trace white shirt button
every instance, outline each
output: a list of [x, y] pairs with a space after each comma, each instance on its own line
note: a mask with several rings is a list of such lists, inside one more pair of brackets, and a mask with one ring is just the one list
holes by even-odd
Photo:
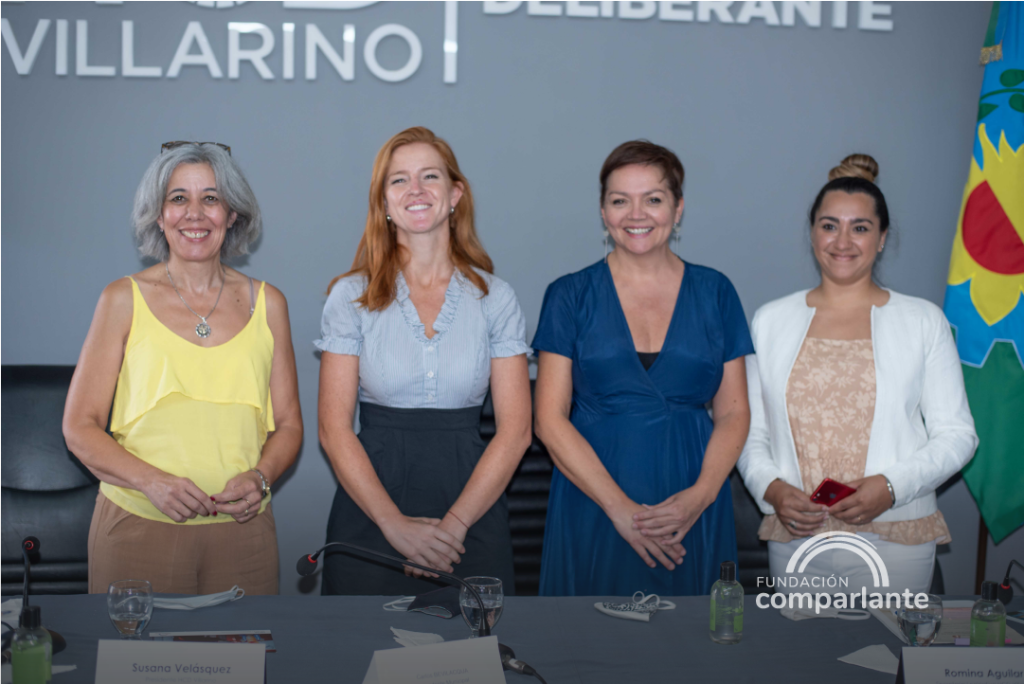
[[433, 399], [434, 397], [433, 393], [427, 393], [427, 399]]
[[434, 373], [433, 371], [429, 371], [427, 374], [428, 379], [429, 378], [433, 378], [434, 377]]
[[427, 347], [427, 351], [434, 351], [434, 347], [435, 346], [431, 345]]

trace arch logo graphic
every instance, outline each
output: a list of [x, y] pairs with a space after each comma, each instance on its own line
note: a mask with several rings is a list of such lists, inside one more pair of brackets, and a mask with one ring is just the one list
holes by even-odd
[[[874, 544], [858, 534], [841, 531], [819, 533], [803, 542], [789, 560], [783, 577], [757, 578], [758, 588], [774, 589], [775, 593], [758, 593], [755, 602], [759, 608], [787, 609], [794, 611], [813, 609], [814, 615], [820, 615], [822, 610], [830, 610], [833, 617], [840, 611], [855, 609], [859, 598], [860, 607], [873, 609], [911, 607], [922, 608], [927, 602], [927, 593], [913, 593], [906, 588], [893, 587], [894, 591], [884, 591], [890, 588], [890, 579], [888, 571]], [[805, 575], [808, 565], [818, 556], [837, 552], [850, 552], [861, 558], [870, 572], [876, 592], [868, 593], [867, 585], [861, 584], [851, 593], [845, 593], [849, 586], [849, 577]]]
[[795, 572], [803, 573], [810, 561], [821, 553], [839, 550], [845, 550], [853, 552], [863, 558], [871, 571], [875, 588], [889, 587], [889, 580], [887, 568], [878, 554], [875, 546], [865, 539], [853, 533], [838, 531], [815, 535], [802, 544], [791, 558], [786, 569], [787, 575]]

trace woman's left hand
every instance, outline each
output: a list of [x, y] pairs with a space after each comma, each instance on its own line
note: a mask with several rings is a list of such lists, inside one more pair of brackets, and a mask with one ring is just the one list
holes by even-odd
[[665, 543], [680, 543], [707, 506], [703, 501], [703, 497], [695, 488], [691, 487], [671, 496], [659, 504], [652, 506], [644, 504], [645, 510], [633, 516], [634, 522], [633, 527], [645, 536], [665, 539]]
[[258, 474], [252, 471], [246, 471], [229, 480], [223, 492], [211, 496], [211, 500], [215, 503], [219, 513], [230, 515], [239, 523], [245, 523], [255, 518], [259, 513], [262, 501], [262, 482]]
[[887, 483], [887, 479], [882, 475], [875, 475], [846, 483], [845, 484], [858, 490], [829, 508], [829, 515], [847, 524], [854, 525], [864, 525], [869, 523], [892, 506], [892, 500]]

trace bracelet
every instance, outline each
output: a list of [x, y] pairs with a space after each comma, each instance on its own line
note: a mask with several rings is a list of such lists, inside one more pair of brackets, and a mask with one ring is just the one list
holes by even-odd
[[884, 480], [885, 479], [887, 487], [891, 497], [891, 504], [890, 508], [894, 507], [896, 503], [896, 496], [892, 485], [888, 478], [883, 475]]
[[265, 476], [260, 470], [256, 468], [252, 468], [250, 472], [255, 472], [261, 480], [261, 498], [265, 498], [269, 495], [270, 491], [270, 487], [268, 482]]
[[467, 528], [467, 530], [471, 527], [468, 525], [451, 510], [450, 509], [447, 513], [451, 515], [465, 527]]

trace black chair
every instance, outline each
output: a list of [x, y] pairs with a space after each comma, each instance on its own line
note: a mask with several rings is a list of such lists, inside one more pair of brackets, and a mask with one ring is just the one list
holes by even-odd
[[3, 457], [0, 478], [2, 486], [2, 548], [0, 552], [0, 595], [21, 594], [23, 578], [23, 565], [20, 541], [31, 534], [40, 540], [40, 562], [33, 564], [30, 589], [33, 594], [61, 594], [84, 593], [88, 591], [87, 539], [99, 482], [67, 449], [62, 432], [63, 410], [74, 366], [24, 366], [2, 365], [2, 405], [0, 441]]
[[[516, 594], [520, 596], [536, 596], [538, 591], [545, 522], [553, 466], [550, 456], [541, 442], [535, 437], [506, 490], [512, 539]], [[757, 593], [757, 577], [769, 577], [767, 544], [758, 539], [757, 532], [762, 516], [743, 484], [738, 472], [734, 470], [730, 479], [734, 505], [739, 556], [739, 580], [747, 593]], [[486, 443], [494, 436], [495, 428], [493, 406], [488, 394], [481, 417], [481, 435]], [[531, 394], [535, 388], [535, 381], [531, 381]]]

